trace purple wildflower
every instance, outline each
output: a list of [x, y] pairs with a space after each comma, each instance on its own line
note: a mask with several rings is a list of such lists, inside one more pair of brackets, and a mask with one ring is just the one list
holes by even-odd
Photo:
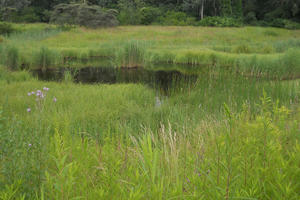
[[27, 112], [31, 112], [31, 108], [27, 108]]
[[28, 144], [29, 147], [33, 146], [31, 145], [33, 144]]
[[54, 96], [53, 102], [57, 102], [56, 96], [55, 98]]
[[34, 94], [36, 93], [32, 91], [31, 94], [35, 95]]
[[42, 89], [45, 91], [49, 91], [49, 88], [45, 87]]

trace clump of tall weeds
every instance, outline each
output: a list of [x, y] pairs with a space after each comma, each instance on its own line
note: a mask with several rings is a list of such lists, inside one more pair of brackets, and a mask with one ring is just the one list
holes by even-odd
[[147, 45], [144, 41], [132, 40], [121, 45], [121, 47], [116, 51], [115, 56], [115, 64], [119, 67], [126, 67], [130, 68], [135, 67], [140, 67], [144, 64], [145, 60], [146, 49]]
[[19, 66], [19, 58], [20, 60], [19, 52], [18, 48], [11, 46], [13, 47], [8, 47], [6, 55], [6, 65], [9, 69], [13, 70], [17, 70]]

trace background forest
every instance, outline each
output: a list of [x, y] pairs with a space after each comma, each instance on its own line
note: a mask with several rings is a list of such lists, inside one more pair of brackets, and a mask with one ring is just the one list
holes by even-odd
[[[221, 26], [233, 26], [252, 25], [282, 27], [284, 28], [295, 29], [299, 28], [300, 14], [300, 0], [204, 0], [0, 0], [0, 20], [12, 22], [53, 22], [77, 24], [91, 26], [113, 26], [118, 24], [123, 25], [186, 25]], [[102, 23], [83, 24], [77, 21], [87, 21], [96, 18], [90, 13], [97, 13], [97, 17]], [[75, 22], [71, 20], [75, 17], [71, 13], [82, 13], [79, 17], [80, 19]], [[64, 16], [60, 19], [53, 19], [53, 16]]]

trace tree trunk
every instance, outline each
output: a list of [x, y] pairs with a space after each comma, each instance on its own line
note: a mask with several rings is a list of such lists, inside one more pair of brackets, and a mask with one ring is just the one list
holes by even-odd
[[204, 17], [204, 0], [202, 0], [201, 3], [201, 10], [200, 13], [201, 11], [200, 17], [201, 15], [201, 21]]
[[216, 4], [216, 0], [213, 1], [214, 12], [214, 16], [217, 16], [217, 11]]

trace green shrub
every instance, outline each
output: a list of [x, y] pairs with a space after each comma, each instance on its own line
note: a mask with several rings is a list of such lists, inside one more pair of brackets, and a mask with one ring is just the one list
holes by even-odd
[[128, 8], [121, 10], [118, 16], [118, 19], [121, 25], [136, 25], [141, 24], [141, 15], [139, 11], [134, 8]]
[[41, 22], [41, 17], [37, 15], [37, 9], [36, 9], [32, 7], [28, 7], [23, 9], [22, 10], [19, 14], [17, 19], [14, 21], [19, 22], [26, 22], [28, 23]]
[[201, 20], [198, 24], [200, 26], [204, 26], [221, 27], [240, 27], [244, 25], [240, 19], [236, 19], [227, 17], [205, 17], [205, 18]]
[[0, 35], [8, 35], [14, 32], [15, 30], [12, 25], [12, 24], [4, 22], [0, 22]]
[[155, 22], [157, 22], [158, 18], [162, 15], [162, 11], [158, 8], [150, 7], [145, 7], [140, 10], [141, 16], [141, 24], [145, 25], [149, 25]]
[[192, 17], [190, 17], [185, 13], [184, 12], [168, 11], [165, 15], [165, 16], [159, 18], [159, 23], [163, 25], [183, 26], [194, 25], [196, 24], [196, 18]]
[[272, 26], [281, 28], [292, 29], [300, 29], [300, 24], [296, 22], [294, 22], [290, 20], [278, 18], [273, 20], [272, 20], [270, 24]]
[[244, 21], [245, 23], [255, 25], [257, 22], [257, 20], [255, 12], [249, 12], [249, 14], [248, 12], [244, 18]]
[[293, 30], [300, 29], [300, 23], [295, 22], [287, 19], [277, 18], [275, 19], [274, 19], [267, 21], [260, 21], [256, 24], [262, 26], [270, 26], [274, 27], [290, 29]]
[[58, 4], [54, 9], [50, 19], [50, 22], [57, 24], [65, 24], [78, 25], [95, 28], [98, 27], [105, 27], [114, 26], [118, 25], [118, 21], [113, 13], [111, 12], [106, 11], [99, 6], [94, 6], [96, 5], [91, 6], [84, 4]]

